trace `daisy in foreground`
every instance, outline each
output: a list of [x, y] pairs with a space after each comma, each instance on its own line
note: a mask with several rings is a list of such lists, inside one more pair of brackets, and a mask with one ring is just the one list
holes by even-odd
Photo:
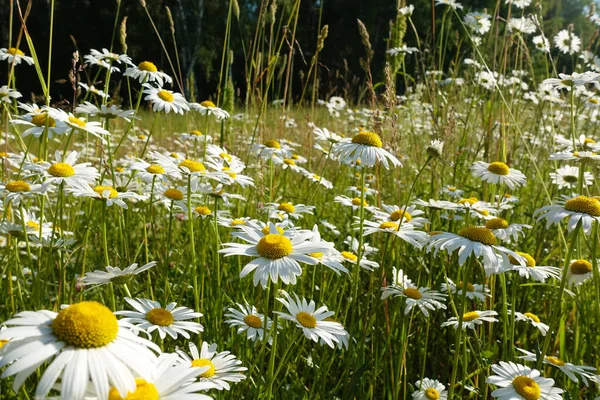
[[288, 313], [282, 312], [275, 312], [282, 318], [296, 323], [297, 327], [303, 330], [305, 337], [310, 340], [317, 342], [321, 339], [332, 348], [334, 348], [334, 343], [339, 343], [341, 337], [346, 337], [348, 333], [339, 322], [329, 320], [330, 317], [334, 315], [334, 312], [328, 310], [327, 306], [322, 306], [316, 310], [316, 304], [312, 299], [309, 303], [305, 298], [300, 299], [297, 295], [294, 295], [295, 301], [286, 291], [280, 291], [285, 298], [277, 298], [287, 309]]
[[586, 235], [590, 234], [593, 222], [600, 223], [600, 200], [595, 197], [588, 197], [582, 195], [572, 198], [563, 195], [556, 205], [545, 206], [535, 211], [534, 216], [539, 214], [537, 221], [543, 219], [547, 220], [546, 227], [547, 228], [554, 224], [559, 224], [561, 220], [568, 217], [567, 231], [571, 233], [581, 222], [581, 226]]
[[[462, 323], [462, 329], [467, 329], [465, 328], [474, 329], [477, 325], [481, 325], [485, 322], [498, 322], [498, 319], [494, 318], [497, 314], [497, 312], [488, 310], [482, 311], [473, 311], [463, 314]], [[455, 330], [458, 326], [458, 317], [451, 317], [447, 322], [442, 323], [441, 327], [452, 326]]]
[[526, 183], [526, 176], [520, 171], [509, 167], [505, 163], [497, 161], [496, 162], [488, 163], [481, 161], [476, 161], [470, 168], [472, 172], [473, 176], [481, 178], [484, 181], [494, 184], [504, 184], [512, 190], [513, 190], [517, 187], [522, 186]]
[[121, 320], [125, 321], [150, 334], [154, 331], [158, 331], [160, 338], [163, 339], [168, 335], [175, 339], [180, 335], [187, 339], [191, 338], [187, 331], [198, 334], [204, 330], [203, 325], [189, 320], [202, 317], [202, 314], [182, 306], [176, 308], [176, 302], [168, 304], [164, 309], [158, 302], [147, 299], [137, 298], [136, 300], [126, 297], [125, 300], [137, 311], [119, 311], [114, 314], [121, 315], [127, 317]]
[[203, 342], [199, 353], [196, 344], [189, 342], [189, 348], [191, 356], [180, 350], [177, 352], [181, 357], [180, 362], [188, 366], [204, 368], [209, 367], [200, 374], [199, 379], [200, 383], [209, 384], [218, 390], [230, 390], [229, 382], [237, 383], [246, 378], [241, 372], [247, 371], [247, 367], [239, 366], [243, 363], [228, 351], [217, 352], [217, 344], [214, 343], [209, 345], [207, 342]]
[[98, 286], [110, 283], [124, 284], [130, 281], [134, 276], [155, 266], [157, 261], [154, 261], [138, 267], [137, 262], [123, 269], [117, 267], [107, 266], [106, 271], [98, 270], [86, 273], [83, 278], [83, 283], [87, 285], [93, 285]]
[[517, 399], [534, 400], [561, 400], [563, 391], [562, 389], [554, 387], [554, 380], [552, 379], [541, 377], [538, 370], [532, 369], [520, 364], [516, 364], [512, 362], [501, 362], [491, 366], [492, 370], [495, 374], [490, 376], [485, 382], [500, 387], [491, 393], [492, 396], [501, 400], [513, 400]]
[[418, 400], [446, 400], [449, 393], [445, 390], [445, 386], [437, 380], [427, 378], [423, 378], [425, 379], [416, 382], [415, 387], [419, 389], [412, 394], [413, 399]]
[[176, 93], [165, 89], [158, 89], [146, 83], [144, 87], [143, 93], [148, 95], [143, 99], [152, 101], [153, 107], [153, 111], [165, 111], [166, 114], [172, 111], [183, 115], [185, 111], [189, 111], [189, 106], [186, 100], [180, 93]]
[[396, 157], [386, 150], [382, 148], [383, 143], [379, 135], [373, 132], [362, 131], [354, 136], [350, 141], [341, 141], [335, 144], [331, 151], [331, 156], [339, 158], [340, 162], [344, 162], [356, 164], [357, 160], [361, 160], [361, 165], [366, 166], [374, 166], [378, 161], [382, 163], [386, 169], [390, 169], [390, 162], [393, 167], [402, 167], [401, 163]]
[[244, 266], [240, 274], [241, 279], [256, 269], [253, 280], [255, 287], [259, 283], [265, 288], [270, 278], [275, 284], [280, 278], [286, 284], [296, 284], [296, 276], [302, 275], [302, 269], [299, 262], [316, 265], [319, 261], [309, 255], [313, 253], [326, 252], [331, 248], [323, 242], [315, 243], [310, 241], [313, 234], [311, 231], [298, 232], [289, 230], [282, 233], [274, 224], [269, 223], [267, 233], [256, 227], [239, 225], [242, 232], [238, 232], [234, 235], [249, 244], [231, 242], [222, 245], [227, 247], [218, 251], [226, 256], [241, 255], [257, 257]]
[[417, 305], [422, 312], [426, 317], [430, 316], [428, 310], [446, 309], [446, 306], [441, 302], [445, 300], [445, 295], [431, 290], [426, 287], [422, 287], [418, 288], [404, 273], [402, 269], [397, 269], [393, 266], [393, 281], [392, 285], [382, 288], [381, 299], [385, 299], [390, 296], [398, 297], [398, 296], [406, 298], [405, 316]]
[[0, 368], [9, 365], [2, 374], [2, 378], [14, 376], [13, 390], [17, 392], [26, 379], [47, 361], [54, 358], [41, 377], [35, 392], [36, 398], [45, 398], [60, 377], [62, 397], [66, 399], [83, 400], [90, 380], [98, 396], [103, 399], [108, 398], [111, 383], [122, 397], [136, 390], [135, 376], [150, 376], [156, 357], [150, 349], [159, 353], [160, 349], [151, 342], [137, 336], [126, 321], [120, 320], [105, 306], [95, 301], [86, 301], [66, 306], [58, 313], [46, 310], [21, 312], [14, 318], [4, 322], [10, 328], [0, 331], [0, 340], [13, 339], [1, 348]]

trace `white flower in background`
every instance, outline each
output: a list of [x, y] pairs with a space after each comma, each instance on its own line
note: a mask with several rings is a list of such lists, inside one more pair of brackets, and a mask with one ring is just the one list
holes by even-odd
[[456, 294], [461, 298], [463, 294], [463, 290], [466, 290], [465, 297], [471, 300], [476, 299], [480, 301], [484, 302], [489, 295], [490, 290], [484, 285], [480, 284], [475, 284], [468, 282], [465, 285], [462, 281], [457, 284], [448, 278], [448, 284], [444, 283], [441, 284], [441, 291], [446, 292], [450, 291], [452, 294]]
[[[488, 310], [482, 311], [473, 311], [463, 314], [462, 323], [462, 329], [475, 329], [479, 325], [481, 325], [485, 322], [498, 322], [498, 319], [494, 318], [497, 316], [497, 312]], [[458, 327], [458, 322], [459, 322], [457, 317], [452, 317], [447, 321], [441, 324], [441, 327], [451, 326], [455, 329], [459, 328]]]
[[520, 186], [523, 186], [526, 182], [526, 176], [520, 171], [510, 167], [504, 163], [499, 161], [488, 163], [481, 161], [476, 161], [470, 168], [472, 172], [473, 176], [481, 178], [482, 180], [492, 184], [504, 184], [512, 190]]
[[[230, 318], [224, 322], [233, 327], [237, 327], [237, 333], [239, 334], [245, 332], [248, 339], [254, 341], [262, 341], [265, 336], [265, 316], [257, 311], [256, 307], [246, 304], [244, 305], [237, 303], [236, 304], [239, 309], [233, 308], [228, 308], [228, 312], [224, 316]], [[266, 326], [267, 336], [271, 330], [273, 323], [271, 319], [267, 317]], [[269, 336], [269, 344], [273, 341]]]
[[413, 400], [446, 400], [448, 395], [448, 391], [446, 390], [444, 385], [437, 380], [426, 378], [422, 379], [424, 380], [420, 380], [415, 383], [415, 387], [418, 391], [413, 392], [412, 396]]
[[82, 88], [87, 92], [90, 92], [95, 94], [101, 97], [106, 99], [110, 98], [110, 95], [97, 88], [93, 85], [88, 86], [88, 85], [82, 82], [78, 82], [78, 85]]
[[230, 118], [230, 116], [228, 112], [218, 107], [210, 100], [207, 100], [200, 103], [190, 103], [190, 108], [193, 110], [198, 112], [203, 115], [214, 115], [219, 121]]
[[489, 31], [491, 27], [491, 17], [488, 13], [474, 12], [470, 12], [464, 16], [463, 21], [474, 33], [479, 35], [483, 35]]
[[[579, 167], [575, 166], [570, 166], [566, 165], [555, 170], [557, 171], [549, 174], [552, 180], [552, 182], [558, 186], [558, 189], [576, 189], [578, 186], [579, 177], [580, 173]], [[584, 171], [584, 178], [583, 187], [587, 187], [593, 184], [594, 178], [592, 172]]]
[[379, 135], [373, 132], [362, 131], [357, 134], [348, 142], [339, 142], [332, 148], [331, 155], [338, 157], [340, 161], [356, 164], [359, 159], [362, 166], [374, 166], [378, 161], [382, 163], [386, 169], [390, 169], [390, 162], [394, 168], [403, 166], [396, 157], [383, 148], [383, 143]]
[[402, 297], [406, 299], [405, 315], [407, 315], [413, 308], [417, 306], [425, 317], [429, 317], [429, 310], [447, 309], [444, 303], [446, 295], [442, 294], [427, 287], [418, 287], [405, 275], [402, 269], [397, 269], [393, 266], [393, 277], [391, 285], [382, 288], [381, 300], [385, 299], [390, 296], [398, 297]]
[[121, 284], [127, 283], [137, 275], [155, 266], [157, 261], [154, 261], [138, 267], [137, 262], [127, 267], [122, 269], [118, 267], [106, 266], [105, 270], [95, 270], [92, 272], [87, 272], [83, 278], [83, 283], [86, 285], [91, 285], [98, 286], [110, 283]]
[[11, 103], [13, 99], [16, 99], [22, 97], [21, 93], [5, 85], [4, 85], [0, 87], [0, 103], [4, 102], [5, 103]]
[[519, 32], [523, 34], [530, 34], [534, 33], [537, 29], [535, 22], [531, 18], [525, 17], [517, 17], [519, 18], [512, 17], [508, 22], [508, 28], [510, 32], [515, 31]]
[[404, 7], [402, 7], [397, 11], [401, 14], [405, 16], [411, 16], [413, 13], [415, 7], [412, 4]]
[[533, 43], [536, 48], [537, 49], [543, 52], [548, 53], [550, 52], [550, 43], [548, 39], [542, 34], [540, 35], [534, 36], [532, 40]]
[[567, 54], [572, 55], [576, 53], [580, 50], [581, 43], [581, 39], [568, 30], [562, 29], [554, 38], [554, 44], [563, 54]]

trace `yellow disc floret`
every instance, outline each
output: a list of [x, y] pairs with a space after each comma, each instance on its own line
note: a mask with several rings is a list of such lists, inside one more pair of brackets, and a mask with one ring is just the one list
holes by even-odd
[[151, 174], [164, 174], [165, 172], [164, 168], [162, 166], [155, 164], [156, 165], [151, 165], [146, 168], [146, 172], [147, 172]]
[[102, 347], [113, 341], [117, 337], [118, 329], [117, 317], [105, 306], [95, 301], [84, 301], [69, 306], [65, 309], [61, 310], [51, 324], [54, 335], [60, 340], [65, 342], [69, 345], [79, 348], [95, 348]]
[[[361, 199], [357, 197], [356, 197], [352, 199], [352, 205], [356, 206], [360, 206], [361, 204]], [[366, 201], [362, 201], [362, 203], [364, 207], [368, 206], [368, 205]]]
[[504, 229], [508, 228], [509, 225], [507, 221], [501, 218], [492, 218], [486, 222], [485, 227], [489, 229]]
[[200, 376], [204, 378], [209, 378], [215, 375], [215, 367], [211, 360], [205, 359], [196, 359], [192, 361], [192, 367], [209, 367], [206, 371], [201, 374]]
[[384, 145], [379, 135], [373, 132], [363, 131], [354, 136], [352, 139], [352, 143], [380, 148]]
[[260, 318], [258, 316], [250, 314], [245, 316], [244, 319], [245, 324], [253, 328], [257, 329], [262, 327], [262, 323]]
[[70, 164], [66, 163], [59, 162], [54, 164], [48, 168], [48, 173], [55, 177], [70, 177], [74, 175], [75, 173], [74, 169]]
[[201, 215], [208, 215], [212, 214], [212, 210], [205, 206], [199, 206], [195, 208], [195, 210], [196, 212]]
[[516, 392], [526, 400], [536, 400], [540, 399], [541, 394], [541, 390], [539, 386], [535, 381], [535, 380], [527, 376], [518, 376], [511, 382]]
[[509, 174], [510, 169], [505, 163], [496, 161], [498, 162], [494, 162], [490, 163], [487, 169], [488, 171], [497, 175], [500, 175], [505, 176]]
[[44, 126], [52, 127], [56, 127], [56, 121], [46, 113], [41, 113], [32, 117], [32, 118], [31, 122], [35, 125], [39, 127], [46, 127]]
[[30, 184], [24, 181], [9, 181], [5, 186], [6, 190], [7, 190], [14, 193], [29, 192], [31, 189]]
[[160, 90], [159, 92], [158, 90], [157, 96], [164, 101], [169, 102], [173, 102], [174, 100], [174, 95], [170, 91], [164, 90]]
[[403, 294], [407, 297], [412, 299], [417, 300], [421, 299], [423, 296], [421, 292], [418, 289], [414, 288], [406, 288], [405, 290], [404, 288]]
[[463, 315], [463, 322], [468, 322], [472, 321], [476, 319], [480, 316], [478, 312], [474, 311], [470, 312], [468, 312], [464, 314]]
[[347, 260], [349, 261], [356, 262], [358, 258], [354, 253], [347, 251], [342, 251], [340, 254]]
[[169, 199], [178, 201], [183, 200], [184, 196], [183, 192], [177, 189], [173, 188], [168, 188], [164, 193], [165, 197], [169, 198]]
[[85, 127], [86, 123], [84, 122], [86, 121], [73, 116], [69, 116], [68, 119], [69, 122], [73, 125], [74, 125], [78, 127]]
[[430, 387], [425, 390], [425, 397], [429, 400], [436, 400], [440, 399], [440, 393], [434, 388]]
[[[534, 258], [529, 254], [524, 252], [515, 252], [519, 255], [525, 259], [528, 267], [534, 267], [536, 266], [536, 262]], [[509, 255], [509, 260], [512, 265], [520, 265], [519, 261], [514, 258], [513, 256]]]
[[411, 222], [412, 218], [411, 214], [405, 211], [401, 210], [395, 210], [395, 211], [391, 213], [390, 218], [392, 221], [398, 221], [402, 219], [406, 222]]
[[540, 323], [540, 320], [538, 316], [534, 314], [529, 312], [525, 312], [523, 315], [529, 318], [535, 322], [538, 323]]
[[213, 102], [209, 100], [206, 100], [199, 103], [203, 106], [209, 108], [216, 108], [216, 106]]
[[497, 240], [491, 230], [485, 227], [476, 227], [470, 226], [462, 229], [459, 233], [459, 235], [473, 241], [479, 242], [488, 245], [496, 245]]
[[136, 390], [133, 392], [129, 392], [124, 398], [120, 396], [118, 390], [113, 386], [109, 392], [108, 400], [159, 400], [160, 398], [159, 393], [154, 384], [148, 382], [141, 378], [136, 378]]
[[203, 171], [205, 170], [205, 167], [202, 162], [197, 161], [188, 159], [184, 159], [186, 160], [181, 161], [178, 166], [187, 168], [191, 173]]
[[118, 192], [111, 186], [97, 186], [92, 190], [101, 196], [106, 198], [104, 192], [107, 191], [109, 192], [108, 198], [113, 199], [111, 198], [115, 198], [118, 196]]
[[288, 202], [283, 202], [285, 203], [280, 203], [277, 209], [280, 211], [283, 211], [287, 213], [293, 213], [295, 212], [295, 208], [293, 204]]
[[570, 268], [570, 272], [575, 275], [583, 275], [587, 274], [591, 272], [593, 267], [592, 263], [586, 260], [582, 259], [579, 259], [572, 262], [569, 267]]
[[24, 52], [17, 48], [13, 48], [8, 48], [6, 52], [11, 55], [14, 56], [23, 56], [25, 55]]
[[281, 146], [279, 142], [275, 140], [268, 140], [264, 143], [264, 147], [265, 146], [269, 148], [281, 149]]
[[156, 66], [151, 62], [147, 61], [143, 61], [138, 65], [138, 69], [148, 72], [157, 72], [158, 70]]
[[568, 200], [565, 204], [564, 208], [569, 211], [583, 213], [596, 217], [600, 217], [600, 201], [593, 197], [582, 196], [578, 196], [578, 197]]
[[381, 223], [379, 227], [380, 229], [398, 231], [399, 227], [399, 225], [393, 222], [387, 221], [382, 223]]
[[556, 357], [552, 356], [546, 356], [545, 359], [548, 362], [554, 365], [559, 366], [564, 366], [565, 364], [566, 363], [562, 360]]
[[268, 259], [275, 260], [280, 259], [287, 256], [292, 253], [293, 249], [291, 242], [288, 238], [282, 235], [278, 234], [268, 234], [259, 240], [257, 247], [257, 251], [260, 256]]
[[304, 327], [311, 329], [315, 328], [317, 324], [316, 318], [312, 315], [306, 312], [302, 311], [296, 315], [296, 317], [297, 321]]
[[146, 313], [146, 319], [151, 323], [155, 325], [162, 326], [169, 326], [175, 321], [171, 312], [165, 309], [161, 308], [154, 308]]

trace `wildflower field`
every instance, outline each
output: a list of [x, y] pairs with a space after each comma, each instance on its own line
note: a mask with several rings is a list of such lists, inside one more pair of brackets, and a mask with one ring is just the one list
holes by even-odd
[[[544, 4], [527, 0], [500, 1], [482, 9], [452, 0], [436, 0], [431, 6], [433, 35], [415, 28], [414, 4], [395, 0], [387, 35], [370, 36], [370, 27], [357, 19], [362, 77], [326, 94], [321, 81], [330, 71], [319, 61], [330, 31], [321, 21], [311, 43], [299, 43], [294, 35], [303, 22], [301, 0], [257, 1], [258, 19], [250, 32], [241, 32], [245, 60], [232, 60], [231, 42], [241, 17], [238, 0], [227, 1], [226, 35], [217, 44], [220, 68], [216, 93], [198, 99], [193, 82], [182, 74], [175, 32], [179, 29], [168, 7], [161, 8], [171, 25], [163, 32], [155, 26], [156, 13], [142, 0], [135, 6], [156, 32], [148, 41], [165, 52], [164, 65], [128, 49], [127, 16], [119, 0], [104, 5], [114, 31], [102, 48], [73, 51], [70, 71], [51, 69], [52, 47], [69, 45], [53, 37], [54, 1], [49, 1], [49, 36], [33, 37], [28, 28], [28, 9], [41, 3], [10, 0], [9, 42], [0, 44], [0, 106], [0, 399], [137, 400], [237, 399], [483, 399], [520, 400], [600, 399], [600, 284], [599, 255], [600, 191], [597, 179], [600, 160], [600, 18], [591, 4], [578, 24], [544, 26]], [[37, 78], [33, 94], [20, 92], [21, 74], [33, 72]], [[377, 40], [386, 42], [383, 69], [372, 70]], [[53, 81], [63, 77], [71, 96], [52, 95]], [[300, 46], [311, 50], [298, 62]], [[312, 2], [318, 8], [329, 0]]]

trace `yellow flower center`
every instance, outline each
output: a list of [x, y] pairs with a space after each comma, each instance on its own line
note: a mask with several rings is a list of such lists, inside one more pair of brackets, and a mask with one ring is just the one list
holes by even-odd
[[284, 202], [279, 205], [277, 209], [288, 213], [293, 213], [295, 212], [295, 208], [293, 204], [288, 202]]
[[538, 316], [532, 313], [528, 312], [527, 312], [523, 315], [533, 320], [534, 322], [539, 323], [540, 323], [540, 320]]
[[55, 319], [51, 322], [51, 327], [55, 336], [60, 340], [65, 342], [69, 345], [79, 348], [95, 348], [102, 347], [113, 341], [117, 337], [118, 329], [117, 317], [106, 306], [94, 301], [84, 301], [69, 306], [59, 312]]
[[449, 191], [453, 192], [457, 190], [457, 188], [453, 186], [449, 186], [447, 187], [448, 191]]
[[164, 193], [165, 197], [166, 197], [172, 200], [183, 200], [184, 196], [183, 192], [177, 189], [173, 188], [168, 188]]
[[[596, 141], [590, 138], [585, 138], [584, 141], [584, 145], [592, 145], [596, 144]], [[596, 105], [598, 102], [598, 100], [594, 98]], [[591, 98], [590, 101], [592, 101]]]
[[69, 116], [68, 119], [68, 120], [70, 123], [79, 127], [85, 127], [86, 124], [85, 121], [73, 116]]
[[468, 197], [470, 198], [465, 198], [460, 200], [458, 203], [458, 204], [471, 206], [479, 201], [476, 197]]
[[198, 130], [192, 130], [190, 133], [191, 135], [196, 136], [203, 136], [202, 132]]
[[[524, 252], [516, 252], [516, 253], [524, 258], [525, 258], [527, 266], [530, 267], [534, 267], [536, 266], [536, 262], [534, 258], [529, 254]], [[520, 264], [515, 258], [510, 255], [508, 256], [509, 260], [512, 265], [520, 265]]]
[[139, 134], [138, 136], [137, 134], [137, 138], [141, 140], [146, 140], [148, 137], [147, 136], [143, 134]]
[[569, 211], [577, 212], [581, 213], [585, 213], [591, 216], [598, 217], [600, 216], [600, 201], [593, 197], [582, 196], [578, 196], [578, 197], [568, 200], [565, 204], [564, 208]]
[[423, 296], [421, 292], [418, 289], [414, 288], [406, 288], [405, 290], [404, 288], [403, 294], [407, 297], [412, 299], [417, 300], [421, 299]]
[[181, 162], [180, 162], [178, 166], [181, 167], [185, 167], [192, 173], [202, 171], [206, 170], [202, 162], [192, 160], [188, 159], [186, 159]]
[[293, 154], [292, 157], [292, 159], [297, 160], [299, 160], [299, 155], [297, 154]]
[[546, 356], [545, 359], [550, 363], [557, 366], [564, 366], [565, 364], [566, 363], [562, 360], [556, 357], [552, 356]]
[[382, 229], [388, 230], [391, 229], [395, 231], [396, 231], [399, 229], [399, 225], [393, 222], [392, 222], [387, 221], [380, 224], [379, 228]]
[[232, 161], [232, 156], [224, 152], [222, 152], [218, 155], [223, 159], [224, 159], [228, 161]]
[[494, 162], [490, 163], [487, 169], [488, 171], [497, 175], [501, 175], [504, 176], [508, 175], [510, 169], [509, 168], [505, 163], [496, 161], [498, 162]]
[[342, 251], [341, 254], [345, 259], [349, 261], [356, 262], [358, 258], [354, 253], [347, 251]]
[[470, 226], [462, 229], [459, 233], [459, 235], [473, 241], [479, 242], [488, 245], [494, 245], [497, 243], [497, 239], [491, 231], [491, 230], [485, 227], [476, 227]]
[[526, 400], [536, 400], [540, 399], [541, 394], [541, 390], [538, 384], [532, 378], [525, 376], [518, 376], [511, 382], [516, 392], [520, 395]]
[[267, 147], [270, 148], [281, 149], [281, 146], [279, 142], [275, 140], [268, 140], [263, 144]]
[[232, 219], [231, 225], [234, 226], [244, 225], [246, 224], [245, 220], [241, 219], [234, 219], [233, 221]]
[[8, 341], [10, 340], [5, 339], [1, 339], [3, 340], [0, 340], [0, 349], [5, 345], [10, 342]]
[[57, 177], [70, 177], [74, 175], [75, 173], [74, 169], [70, 164], [66, 163], [59, 162], [54, 164], [48, 168], [48, 171], [52, 176]]
[[9, 48], [7, 51], [7, 53], [12, 55], [13, 56], [24, 56], [24, 52], [18, 49], [13, 47], [14, 48]]
[[582, 259], [578, 259], [578, 260], [572, 262], [569, 267], [572, 274], [577, 275], [583, 275], [587, 274], [591, 272], [593, 267], [592, 263], [586, 260]]
[[173, 102], [174, 100], [174, 95], [170, 91], [164, 90], [160, 90], [157, 94], [160, 99], [167, 102]]
[[250, 314], [245, 316], [244, 319], [245, 324], [253, 328], [257, 329], [262, 327], [262, 323], [260, 318], [258, 316]]
[[[270, 227], [267, 225], [261, 229], [261, 232], [265, 235], [269, 235], [270, 233]], [[283, 228], [279, 227], [280, 226], [275, 226], [276, 229], [279, 234], [282, 235], [284, 232]]]
[[464, 314], [463, 315], [463, 322], [468, 322], [472, 321], [476, 319], [480, 316], [478, 312], [474, 311], [470, 312], [468, 312]]
[[138, 67], [140, 70], [148, 72], [156, 72], [158, 71], [156, 66], [152, 62], [146, 61], [139, 63]]
[[215, 375], [215, 367], [213, 363], [209, 360], [207, 359], [196, 359], [192, 361], [192, 367], [209, 367], [208, 370], [207, 370], [200, 375], [203, 378], [209, 378]]
[[108, 198], [115, 198], [118, 196], [118, 192], [111, 186], [96, 186], [93, 190], [101, 196], [104, 196], [104, 192], [108, 190], [109, 192]]
[[296, 317], [297, 321], [304, 327], [311, 329], [315, 328], [317, 324], [316, 318], [312, 315], [306, 312], [302, 311], [296, 315]]
[[314, 253], [310, 253], [308, 254], [309, 256], [314, 258], [321, 259], [323, 257], [323, 253], [321, 252], [316, 252]]
[[284, 164], [292, 166], [295, 166], [296, 164], [294, 160], [292, 159], [287, 159], [287, 158], [283, 160]]
[[312, 175], [313, 179], [317, 180], [321, 180], [321, 177], [319, 176], [320, 175], [314, 174]]
[[27, 182], [23, 181], [11, 181], [6, 184], [5, 188], [10, 192], [16, 193], [17, 192], [28, 192], [31, 190], [30, 186]]
[[279, 234], [268, 234], [259, 240], [257, 247], [257, 251], [261, 257], [273, 260], [280, 259], [287, 256], [292, 253], [293, 249], [291, 242], [288, 238]]
[[440, 393], [434, 388], [430, 387], [425, 390], [425, 397], [429, 400], [438, 400], [440, 397]]
[[195, 208], [195, 210], [196, 212], [201, 215], [210, 215], [212, 212], [208, 207], [204, 206], [199, 206]]
[[159, 400], [160, 396], [158, 391], [154, 385], [154, 384], [148, 382], [141, 378], [136, 378], [136, 390], [127, 394], [125, 398], [121, 397], [118, 391], [115, 387], [112, 387], [109, 393], [108, 400]]
[[352, 143], [369, 146], [380, 148], [384, 145], [379, 135], [373, 132], [362, 131], [356, 135], [352, 139]]
[[169, 326], [173, 323], [174, 319], [172, 313], [162, 308], [154, 308], [146, 313], [146, 319], [151, 323], [155, 325], [162, 326]]
[[146, 168], [146, 172], [150, 173], [151, 174], [164, 174], [165, 171], [163, 167], [159, 165], [151, 165]]
[[30, 220], [26, 222], [26, 226], [29, 228], [36, 230], [39, 230], [40, 226], [36, 221]]
[[492, 218], [486, 222], [485, 227], [492, 230], [495, 229], [504, 229], [508, 228], [509, 225], [507, 221], [501, 218]]
[[466, 285], [461, 281], [455, 286], [459, 289], [464, 289], [468, 292], [474, 292], [475, 290], [475, 288], [473, 284], [469, 282], [466, 283]]
[[212, 108], [216, 108], [216, 106], [213, 102], [209, 100], [206, 100], [200, 103], [200, 104], [205, 107]]
[[[356, 206], [360, 206], [361, 204], [361, 199], [357, 197], [356, 197], [352, 199], [352, 205]], [[366, 201], [362, 201], [364, 207], [368, 206]]]
[[408, 212], [401, 210], [397, 210], [393, 212], [392, 212], [389, 218], [393, 221], [398, 221], [402, 219], [406, 222], [410, 222], [412, 220], [412, 216]]
[[565, 182], [570, 183], [574, 183], [578, 182], [578, 177], [574, 175], [564, 175], [562, 178]]
[[45, 127], [46, 125], [49, 127], [55, 127], [56, 125], [56, 121], [46, 113], [41, 113], [32, 117], [32, 118], [31, 122], [35, 125], [39, 127]]

